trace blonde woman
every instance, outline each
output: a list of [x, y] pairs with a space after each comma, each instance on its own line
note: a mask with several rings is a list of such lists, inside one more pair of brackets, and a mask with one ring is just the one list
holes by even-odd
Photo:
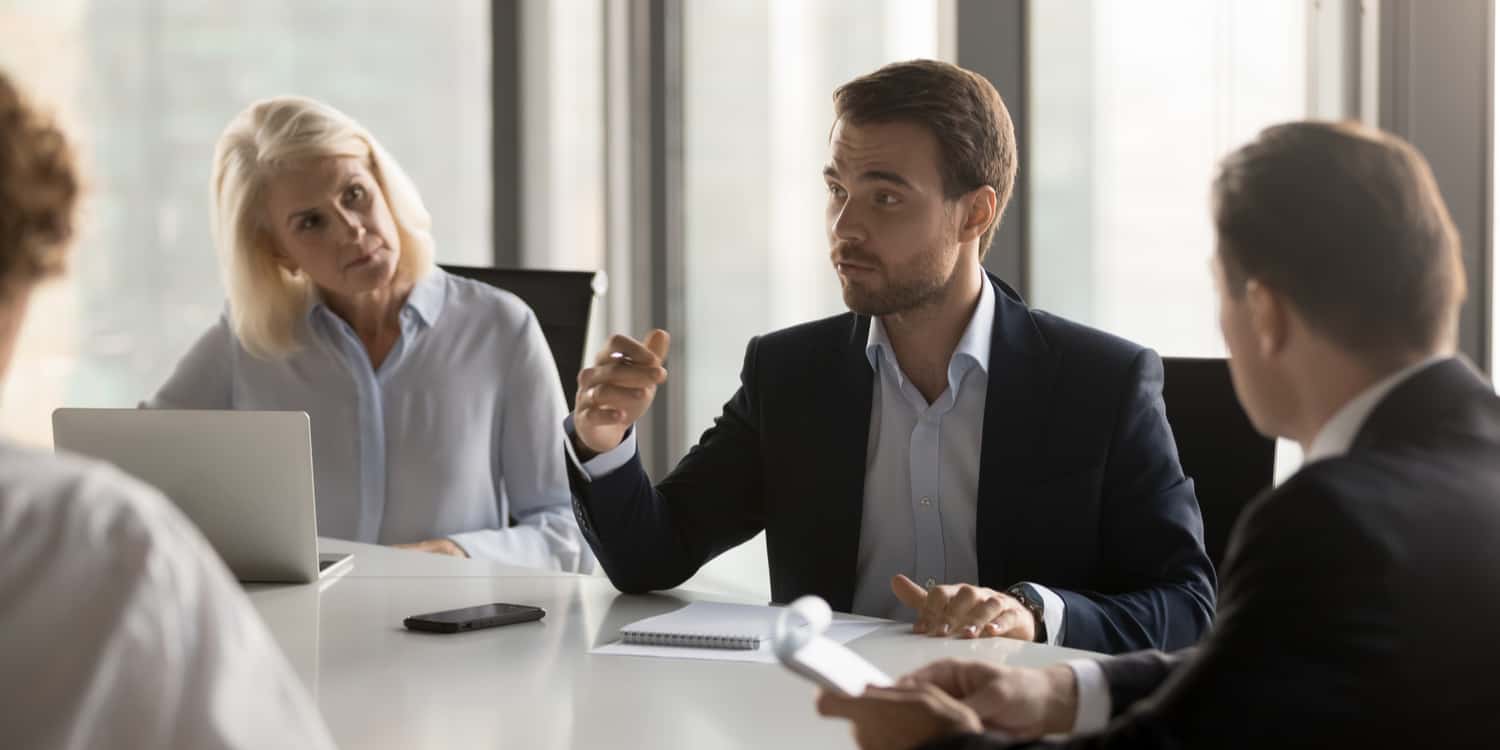
[[212, 230], [229, 296], [227, 312], [190, 350], [146, 407], [307, 411], [311, 420], [319, 533], [328, 536], [535, 567], [587, 572], [594, 562], [572, 515], [562, 450], [565, 407], [553, 360], [533, 312], [518, 298], [489, 286], [448, 275], [434, 265], [429, 215], [411, 180], [368, 131], [334, 108], [306, 98], [280, 97], [255, 103], [231, 121], [217, 143], [211, 186]]

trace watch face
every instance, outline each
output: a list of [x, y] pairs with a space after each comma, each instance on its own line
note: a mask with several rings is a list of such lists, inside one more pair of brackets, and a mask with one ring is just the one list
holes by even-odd
[[1016, 598], [1033, 616], [1034, 624], [1035, 642], [1047, 643], [1046, 625], [1044, 617], [1044, 605], [1031, 587], [1018, 585], [1007, 589], [1007, 593]]
[[1040, 607], [1039, 602], [1037, 602], [1030, 588], [1022, 586], [1013, 586], [1005, 592], [1021, 601], [1025, 605], [1029, 607]]

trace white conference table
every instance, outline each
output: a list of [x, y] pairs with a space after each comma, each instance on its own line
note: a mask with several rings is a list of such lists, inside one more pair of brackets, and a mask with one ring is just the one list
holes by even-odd
[[[726, 597], [680, 591], [644, 596], [622, 595], [603, 577], [551, 573], [324, 538], [321, 551], [355, 553], [353, 570], [331, 581], [295, 586], [247, 585], [252, 602], [316, 699], [337, 743], [344, 748], [504, 747], [516, 748], [840, 748], [852, 746], [846, 723], [818, 718], [813, 707], [814, 687], [778, 665], [594, 655], [588, 650], [616, 639], [621, 626], [694, 600], [733, 601]], [[1039, 666], [1078, 656], [1085, 652], [1002, 639], [952, 640], [912, 635], [908, 624], [892, 623], [849, 644], [853, 650], [894, 676], [943, 657], [974, 658], [1015, 665]], [[408, 615], [505, 601], [543, 607], [548, 613], [541, 621], [449, 635], [409, 632], [401, 624]]]

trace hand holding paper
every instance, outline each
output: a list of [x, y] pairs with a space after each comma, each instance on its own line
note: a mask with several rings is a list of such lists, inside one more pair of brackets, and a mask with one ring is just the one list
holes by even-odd
[[867, 686], [886, 687], [894, 684], [892, 679], [858, 655], [824, 635], [832, 619], [831, 607], [818, 596], [805, 596], [796, 600], [782, 612], [776, 622], [772, 642], [774, 651], [781, 662], [790, 669], [823, 687], [852, 697], [861, 695]]

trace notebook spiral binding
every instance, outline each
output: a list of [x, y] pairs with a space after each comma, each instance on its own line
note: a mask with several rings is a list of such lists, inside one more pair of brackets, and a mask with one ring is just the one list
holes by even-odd
[[759, 636], [749, 636], [693, 634], [679, 634], [656, 632], [626, 631], [621, 633], [623, 643], [633, 645], [667, 646], [745, 650], [754, 650], [759, 648], [761, 640]]

